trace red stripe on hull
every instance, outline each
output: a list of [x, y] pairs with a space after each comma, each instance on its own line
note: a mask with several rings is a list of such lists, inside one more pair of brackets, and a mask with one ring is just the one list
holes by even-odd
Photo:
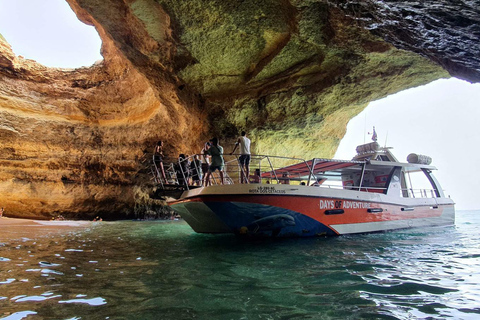
[[[342, 200], [330, 198], [299, 196], [257, 195], [227, 195], [223, 196], [215, 195], [200, 195], [187, 199], [177, 201], [171, 204], [194, 201], [207, 202], [238, 202], [253, 203], [284, 208], [289, 210], [298, 212], [307, 216], [328, 226], [334, 225], [376, 222], [390, 221], [412, 219], [441, 217], [444, 206], [433, 207], [428, 205], [411, 207], [404, 205], [383, 204], [376, 202], [362, 201]], [[326, 210], [344, 210], [344, 214], [339, 214], [325, 215]], [[373, 208], [383, 209], [383, 212], [368, 212], [368, 209], [375, 209]], [[412, 211], [401, 211], [405, 207], [414, 208]]]

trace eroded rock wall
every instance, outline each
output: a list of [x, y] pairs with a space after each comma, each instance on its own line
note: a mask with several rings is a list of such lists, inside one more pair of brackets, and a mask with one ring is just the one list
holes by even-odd
[[[185, 82], [188, 89], [200, 94], [205, 101], [205, 108], [216, 135], [228, 138], [236, 135], [242, 127], [249, 132], [257, 153], [270, 153], [310, 158], [314, 156], [329, 157], [333, 155], [338, 144], [345, 132], [347, 122], [371, 101], [406, 88], [417, 86], [448, 75], [439, 66], [416, 54], [398, 49], [366, 30], [352, 17], [345, 14], [344, 9], [327, 1], [216, 1], [212, 0], [192, 1], [158, 0], [158, 4], [168, 13], [176, 49], [173, 59], [189, 63], [184, 64], [174, 63], [176, 74]], [[131, 1], [130, 6], [137, 8], [136, 4], [148, 1]]]
[[350, 0], [338, 0], [333, 2], [356, 22], [398, 48], [414, 52], [426, 57], [436, 62], [446, 69], [452, 76], [472, 82], [480, 82], [480, 58], [478, 54], [480, 50], [480, 7], [479, 1], [463, 0], [445, 0], [413, 1], [379, 0], [360, 1]]
[[111, 218], [123, 218], [133, 214], [138, 207], [143, 210], [160, 205], [146, 198], [146, 191], [151, 186], [145, 161], [157, 140], [165, 140], [167, 157], [174, 158], [180, 153], [198, 153], [206, 138], [217, 135], [228, 152], [239, 130], [247, 130], [253, 142], [254, 153], [261, 154], [270, 153], [308, 158], [332, 156], [345, 131], [347, 122], [372, 100], [449, 75], [437, 64], [418, 54], [396, 48], [366, 28], [342, 1], [226, 0], [67, 0], [82, 22], [94, 25], [102, 39], [104, 61], [89, 68], [70, 70], [49, 69], [15, 56], [5, 41], [0, 40], [0, 203], [12, 216], [49, 218], [58, 214], [75, 218], [87, 218], [99, 215]]
[[7, 63], [1, 63], [0, 84], [0, 202], [9, 216], [36, 218], [48, 218], [61, 215], [72, 218], [89, 218], [99, 215], [106, 218], [133, 216], [136, 206], [144, 204], [146, 191], [141, 186], [148, 185], [148, 175], [144, 173], [146, 153], [151, 152], [156, 141], [162, 139], [166, 141], [166, 148], [192, 149], [201, 136], [206, 126], [205, 118], [191, 106], [176, 95], [174, 86], [166, 81], [162, 85], [171, 89], [160, 92], [147, 81], [128, 61], [117, 56], [113, 59], [86, 69], [68, 70], [48, 69], [34, 62], [13, 57], [7, 44], [2, 42], [2, 56], [9, 58]]

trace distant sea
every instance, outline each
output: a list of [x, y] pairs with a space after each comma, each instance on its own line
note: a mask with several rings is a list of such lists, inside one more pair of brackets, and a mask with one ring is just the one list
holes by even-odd
[[244, 240], [228, 235], [198, 235], [183, 221], [142, 221], [98, 222], [85, 229], [67, 229], [59, 233], [0, 242], [0, 319], [297, 319], [480, 319], [480, 211], [457, 211], [456, 226], [405, 230], [390, 232], [325, 238], [293, 239]]

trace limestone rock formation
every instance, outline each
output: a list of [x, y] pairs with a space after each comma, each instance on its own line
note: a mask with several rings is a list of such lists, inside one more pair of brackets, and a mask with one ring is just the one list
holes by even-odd
[[72, 218], [87, 218], [101, 214], [104, 218], [125, 217], [134, 212], [137, 205], [144, 209], [146, 202], [142, 188], [148, 180], [148, 175], [142, 174], [143, 163], [148, 160], [145, 156], [159, 139], [167, 140], [167, 147], [191, 150], [207, 126], [205, 119], [188, 96], [178, 97], [175, 86], [159, 78], [156, 88], [126, 60], [118, 52], [110, 59], [86, 69], [64, 70], [46, 68], [32, 61], [14, 57], [8, 45], [0, 41], [3, 57], [6, 61], [0, 68], [0, 205], [6, 208], [6, 215], [10, 216], [34, 218], [48, 218], [60, 215]]
[[[226, 149], [241, 129], [248, 129], [256, 153], [285, 154], [304, 157], [332, 156], [345, 131], [348, 120], [359, 112], [372, 100], [449, 75], [443, 68], [458, 76], [477, 81], [478, 61], [472, 58], [460, 60], [461, 54], [451, 55], [452, 50], [422, 50], [422, 35], [409, 30], [409, 37], [402, 37], [402, 26], [396, 24], [395, 30], [388, 29], [388, 18], [383, 3], [395, 8], [394, 2], [246, 0], [67, 0], [81, 21], [95, 26], [103, 42], [102, 51], [105, 60], [89, 68], [71, 70], [46, 68], [32, 61], [15, 57], [6, 41], [0, 37], [0, 202], [9, 216], [47, 218], [60, 214], [72, 218], [90, 218], [101, 214], [105, 218], [123, 218], [150, 210], [161, 210], [161, 204], [146, 197], [151, 184], [146, 166], [156, 140], [165, 140], [167, 156], [173, 159], [180, 153], [198, 153], [207, 138], [217, 134]], [[457, 48], [469, 55], [478, 43]], [[397, 8], [409, 5], [401, 1]], [[456, 38], [445, 35], [454, 44]], [[433, 27], [439, 34], [446, 31]]]
[[412, 1], [378, 0], [362, 1], [349, 0], [345, 1], [337, 1], [337, 5], [343, 9], [347, 14], [372, 32], [399, 48], [418, 53], [440, 64], [453, 76], [472, 82], [480, 82], [480, 58], [477, 54], [480, 50], [480, 8], [478, 1], [463, 0], [455, 1], [448, 0], [430, 1]]

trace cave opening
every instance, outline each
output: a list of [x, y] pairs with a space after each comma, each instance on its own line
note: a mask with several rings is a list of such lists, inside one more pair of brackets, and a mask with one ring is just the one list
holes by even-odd
[[334, 158], [351, 159], [355, 154], [356, 145], [371, 142], [370, 137], [367, 133], [371, 133], [373, 125], [378, 135], [378, 143], [382, 146], [392, 147], [394, 155], [401, 161], [406, 161], [408, 153], [415, 153], [427, 155], [433, 158], [432, 164], [439, 169], [435, 174], [446, 194], [451, 196], [456, 202], [456, 207], [461, 210], [469, 210], [478, 209], [475, 186], [480, 179], [480, 173], [474, 169], [480, 160], [480, 152], [477, 147], [480, 143], [480, 136], [477, 132], [480, 125], [480, 110], [477, 105], [480, 100], [480, 84], [474, 84], [455, 78], [437, 80], [426, 85], [402, 91], [379, 100], [371, 102], [360, 114], [350, 120], [347, 127], [347, 131], [338, 148]]
[[2, 0], [0, 4], [0, 34], [10, 45], [14, 53], [27, 59], [34, 60], [47, 67], [68, 68], [88, 67], [104, 59], [100, 53], [102, 42], [95, 28], [81, 22], [65, 0], [46, 0], [42, 1], [30, 0]]

